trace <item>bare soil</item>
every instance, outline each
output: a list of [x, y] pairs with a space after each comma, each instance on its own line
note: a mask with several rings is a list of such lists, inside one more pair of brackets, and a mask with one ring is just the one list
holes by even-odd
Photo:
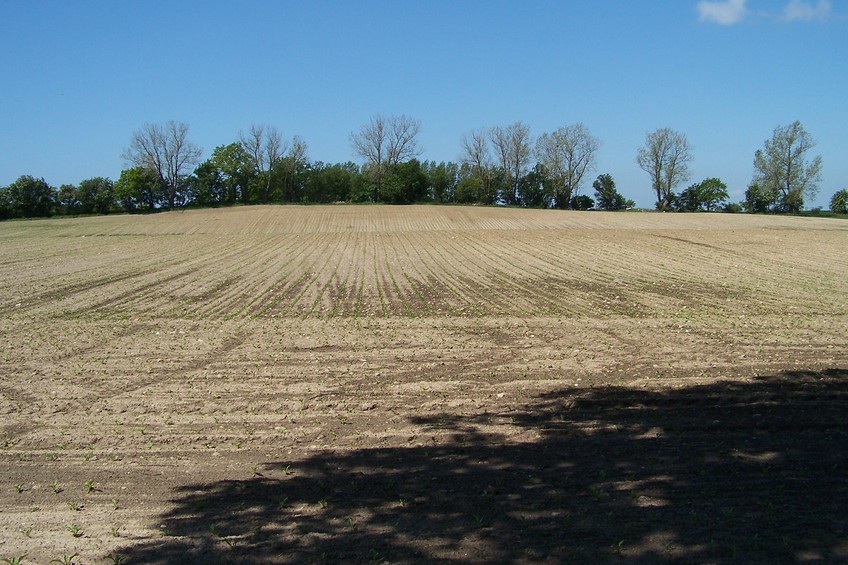
[[593, 213], [445, 207], [266, 207], [0, 223], [0, 558], [43, 564], [77, 554], [74, 563], [745, 563], [848, 562], [848, 222], [826, 219], [707, 214]]

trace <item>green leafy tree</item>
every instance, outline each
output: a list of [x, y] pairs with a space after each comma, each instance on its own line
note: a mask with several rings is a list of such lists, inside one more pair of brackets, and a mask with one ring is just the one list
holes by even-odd
[[604, 210], [620, 210], [634, 207], [635, 203], [631, 200], [627, 199], [616, 190], [616, 185], [613, 177], [609, 174], [600, 174], [593, 183], [593, 187], [595, 191], [595, 198], [598, 208]]
[[65, 214], [78, 214], [80, 209], [80, 203], [78, 196], [77, 187], [71, 184], [64, 184], [59, 187], [56, 198], [56, 204], [60, 211]]
[[595, 205], [594, 200], [590, 197], [586, 195], [577, 195], [572, 198], [572, 200], [570, 204], [572, 209], [579, 210], [587, 210], [591, 209]]
[[306, 172], [309, 166], [307, 154], [307, 144], [301, 137], [295, 136], [286, 155], [276, 161], [272, 171], [272, 180], [270, 192], [268, 197], [270, 201], [287, 202], [298, 202], [302, 200], [306, 181]]
[[821, 177], [822, 160], [819, 155], [808, 161], [807, 154], [816, 144], [800, 122], [796, 120], [792, 124], [775, 128], [771, 139], [765, 141], [763, 149], [756, 151], [754, 163], [755, 171], [754, 182], [767, 192], [778, 194], [779, 209], [783, 211], [798, 211], [803, 207], [804, 197], [815, 198]]
[[255, 194], [261, 189], [255, 185], [255, 181], [265, 187], [264, 179], [259, 179], [252, 156], [247, 152], [242, 144], [233, 142], [227, 145], [216, 146], [209, 159], [200, 166], [195, 172], [199, 186], [196, 190], [204, 198], [211, 198], [223, 203], [234, 204], [238, 202], [247, 203], [261, 200]]
[[717, 178], [709, 178], [692, 185], [675, 198], [675, 203], [678, 209], [685, 211], [698, 211], [702, 210], [711, 211], [718, 209], [729, 197], [726, 184]]
[[23, 175], [3, 190], [3, 206], [8, 217], [42, 217], [50, 215], [54, 206], [56, 191], [43, 179], [38, 179], [28, 175]]
[[462, 176], [457, 185], [455, 196], [456, 202], [464, 204], [481, 203], [489, 204], [484, 197], [485, 189], [484, 183], [482, 179], [475, 175], [469, 175], [467, 176]]
[[848, 189], [842, 189], [833, 195], [830, 201], [830, 208], [832, 212], [842, 214], [848, 214]]
[[533, 169], [531, 170], [521, 179], [519, 192], [521, 196], [520, 204], [525, 207], [538, 208], [544, 208], [549, 207], [556, 202], [551, 185], [554, 181], [549, 175], [547, 168], [541, 163], [537, 163]]
[[766, 213], [774, 211], [778, 203], [780, 196], [779, 190], [769, 189], [757, 182], [752, 182], [746, 190], [745, 195], [745, 199], [742, 205], [745, 210], [750, 213]]
[[393, 204], [409, 204], [426, 200], [429, 192], [428, 178], [419, 161], [414, 159], [407, 162], [394, 165], [385, 176], [383, 182], [383, 200]]
[[145, 167], [134, 167], [122, 171], [119, 178], [114, 185], [114, 191], [115, 197], [121, 207], [126, 211], [131, 212], [146, 208], [152, 211], [163, 201], [165, 191], [161, 179], [155, 171]]
[[190, 198], [191, 202], [196, 205], [202, 207], [217, 206], [227, 202], [227, 188], [223, 180], [221, 171], [210, 160], [206, 160], [195, 169], [191, 185]]
[[111, 209], [115, 202], [114, 184], [110, 179], [101, 177], [95, 177], [81, 182], [77, 190], [77, 196], [79, 203], [79, 209], [81, 213], [88, 214], [107, 214]]
[[352, 162], [328, 165], [321, 162], [316, 162], [309, 167], [305, 173], [304, 192], [303, 196], [305, 201], [317, 203], [328, 203], [351, 200], [354, 186], [357, 180], [361, 178], [358, 165]]
[[653, 188], [657, 197], [656, 208], [662, 212], [670, 209], [674, 200], [674, 189], [681, 183], [687, 181], [690, 175], [689, 164], [692, 159], [692, 149], [685, 135], [668, 128], [662, 128], [646, 135], [646, 145], [639, 149], [637, 155], [637, 162], [642, 169], [650, 175]]
[[456, 197], [456, 188], [459, 178], [459, 167], [456, 163], [450, 162], [442, 162], [438, 163], [431, 161], [422, 165], [428, 177], [428, 183], [432, 192], [431, 196], [432, 200], [441, 203], [445, 203], [454, 202]]

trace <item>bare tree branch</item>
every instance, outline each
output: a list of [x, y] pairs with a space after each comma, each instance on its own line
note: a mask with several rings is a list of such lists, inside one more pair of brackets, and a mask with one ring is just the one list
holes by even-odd
[[198, 163], [202, 152], [201, 148], [187, 140], [189, 125], [171, 120], [164, 125], [146, 124], [132, 135], [129, 146], [124, 150], [122, 157], [132, 165], [149, 169], [155, 172], [165, 187], [167, 204], [170, 209], [175, 206], [181, 178], [187, 173], [189, 169]]

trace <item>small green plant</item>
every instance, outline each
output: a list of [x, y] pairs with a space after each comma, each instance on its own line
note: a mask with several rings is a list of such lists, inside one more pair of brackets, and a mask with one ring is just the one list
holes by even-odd
[[17, 492], [20, 493], [24, 492], [25, 488], [25, 483], [15, 483], [14, 486]]
[[23, 535], [28, 538], [32, 538], [32, 534], [33, 528], [29, 527], [31, 528], [21, 528], [20, 530]]
[[70, 532], [73, 537], [78, 538], [84, 535], [82, 528], [79, 524], [72, 523], [65, 528]]
[[111, 536], [116, 538], [120, 537], [120, 532], [119, 534], [120, 526], [111, 526], [109, 530]]
[[67, 503], [70, 509], [77, 512], [82, 510], [83, 508], [82, 504], [79, 503], [75, 501], [71, 501]]
[[91, 493], [99, 489], [96, 489], [94, 480], [89, 480], [84, 483], [85, 492], [86, 491], [87, 493]]
[[113, 508], [113, 510], [118, 510], [119, 508], [119, 500], [115, 498], [114, 497], [111, 501]]
[[19, 565], [27, 555], [26, 553], [16, 557], [12, 557], [4, 558], [0, 559], [0, 562], [4, 563], [8, 565]]
[[122, 554], [114, 553], [116, 554], [111, 554], [107, 555], [107, 558], [115, 565], [119, 565], [125, 562], [126, 558], [126, 556]]
[[329, 500], [326, 496], [318, 501], [318, 503], [322, 509], [327, 508]]
[[54, 480], [51, 484], [51, 486], [53, 490], [53, 492], [57, 494], [62, 492], [63, 488], [59, 485], [58, 481]]
[[613, 548], [616, 554], [621, 555], [622, 555], [624, 547], [624, 540], [620, 540]]
[[78, 557], [78, 553], [74, 552], [76, 553], [70, 554], [63, 554], [61, 558], [57, 558], [50, 561], [50, 563], [58, 563], [61, 565], [72, 565], [76, 557]]

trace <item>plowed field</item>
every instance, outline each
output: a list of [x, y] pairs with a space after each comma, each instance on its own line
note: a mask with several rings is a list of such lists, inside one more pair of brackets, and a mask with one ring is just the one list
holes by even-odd
[[740, 215], [571, 212], [459, 207], [282, 207], [275, 206], [1, 223], [0, 228], [0, 557], [44, 564], [77, 553], [76, 563], [432, 563], [437, 562], [604, 563], [848, 562], [848, 221]]

